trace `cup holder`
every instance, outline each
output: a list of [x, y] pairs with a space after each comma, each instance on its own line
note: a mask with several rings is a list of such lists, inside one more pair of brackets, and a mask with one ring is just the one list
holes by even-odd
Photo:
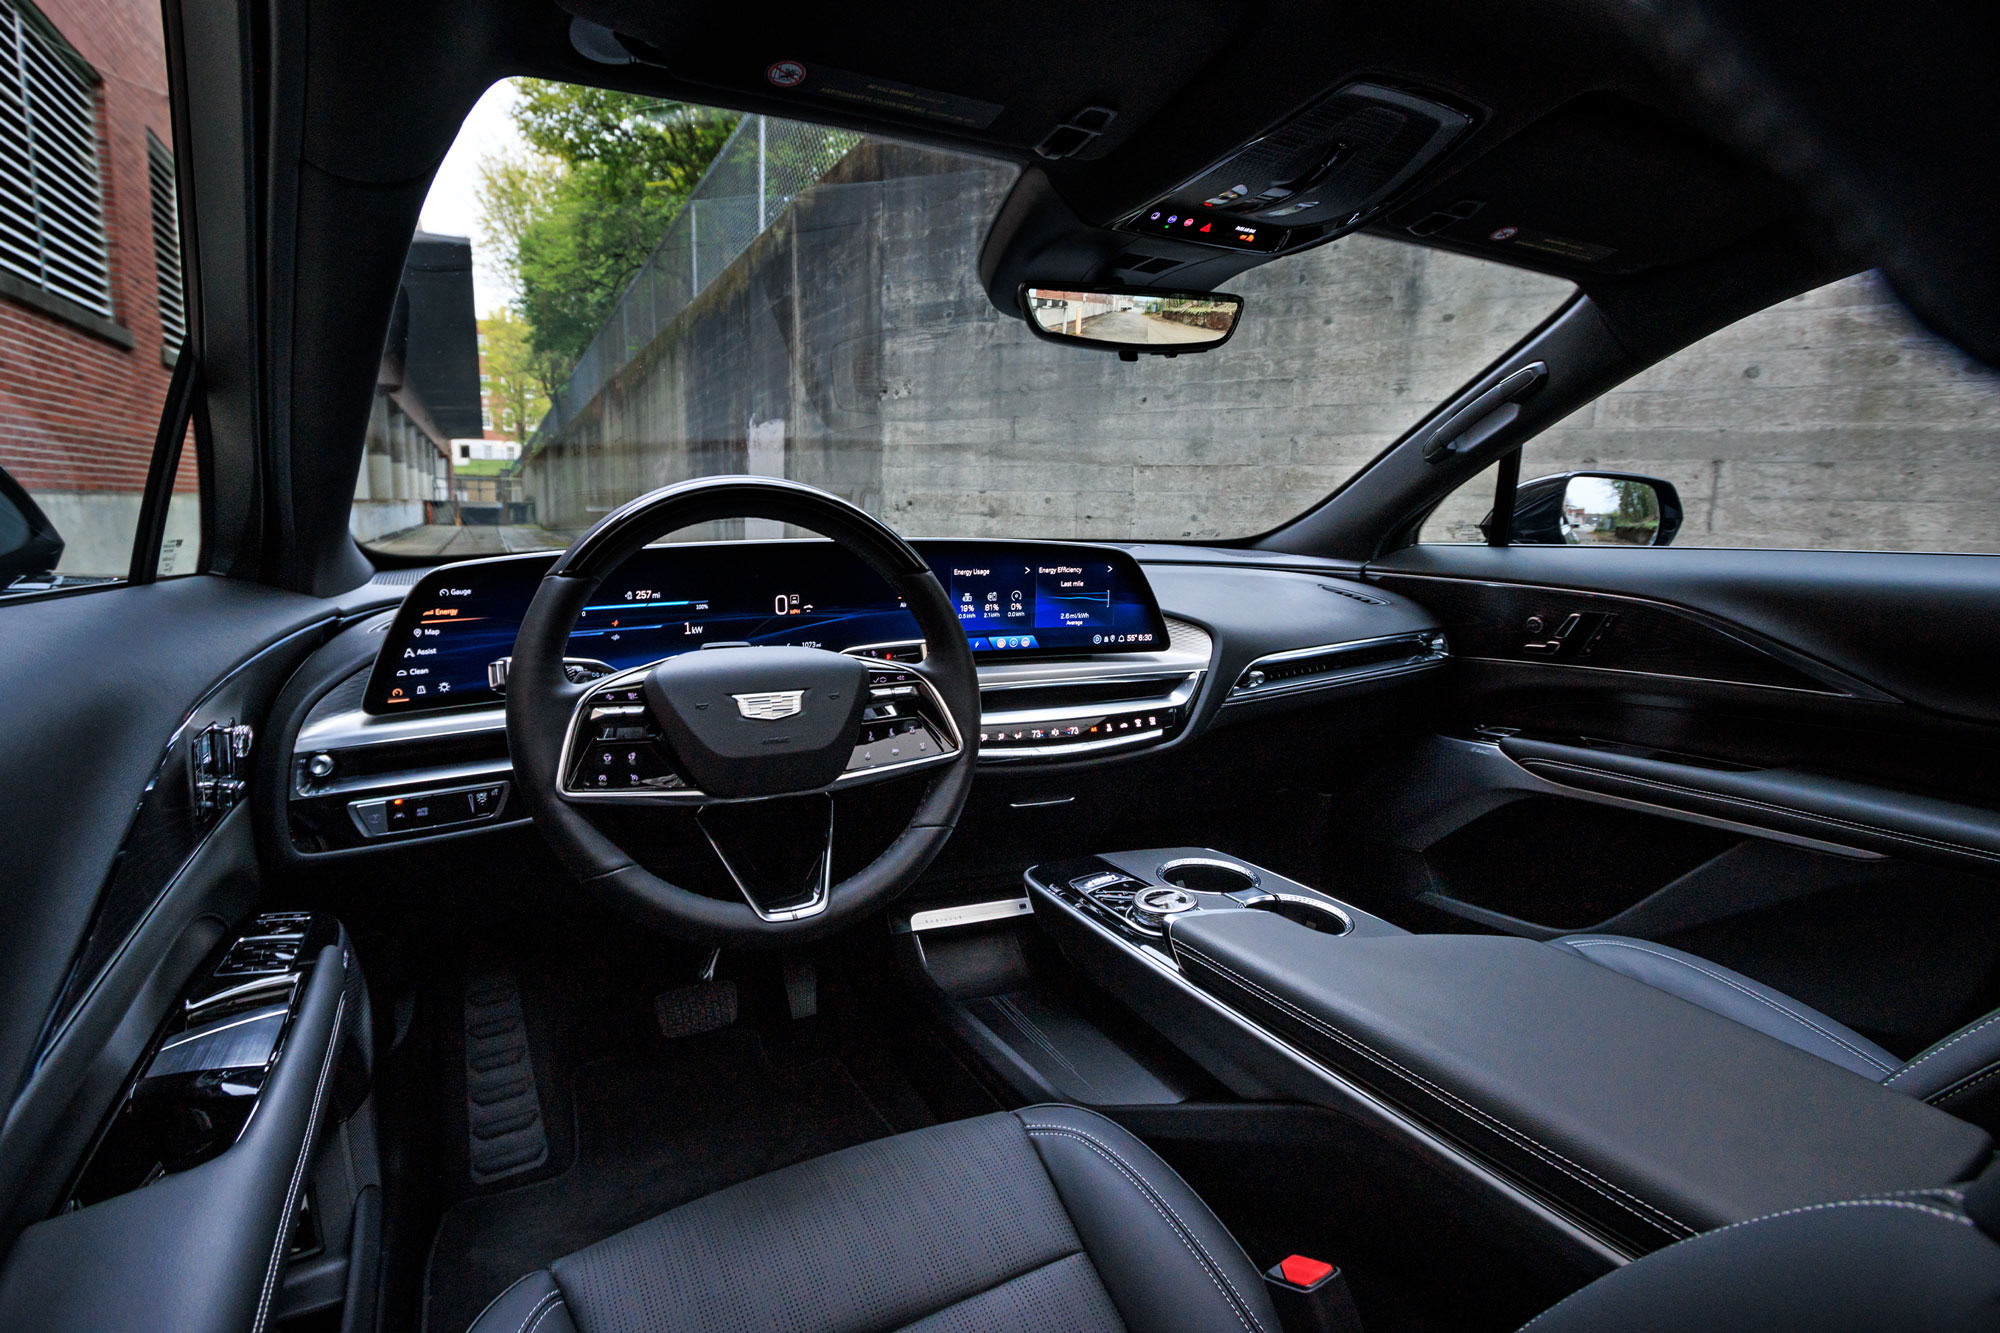
[[1352, 929], [1352, 921], [1336, 906], [1316, 899], [1286, 894], [1273, 894], [1244, 905], [1254, 910], [1270, 912], [1317, 932], [1332, 935], [1343, 935]]
[[1227, 894], [1255, 888], [1261, 882], [1255, 873], [1235, 863], [1213, 858], [1191, 857], [1168, 861], [1158, 868], [1159, 878], [1168, 885], [1188, 891]]

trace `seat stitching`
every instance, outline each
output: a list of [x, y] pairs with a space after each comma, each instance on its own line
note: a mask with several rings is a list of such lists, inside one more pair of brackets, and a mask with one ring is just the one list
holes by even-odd
[[546, 1317], [557, 1309], [564, 1307], [564, 1300], [559, 1290], [546, 1295], [538, 1305], [528, 1312], [533, 1323], [525, 1321], [517, 1333], [531, 1333], [538, 1328]]
[[[1784, 1210], [1729, 1224], [1689, 1238], [1678, 1244], [1690, 1244], [1737, 1229], [1794, 1215], [1846, 1208], [1871, 1207], [1896, 1208], [1923, 1213], [1966, 1226], [1975, 1226], [1971, 1218], [1961, 1213], [1893, 1198], [1869, 1198], [1822, 1203]], [[1586, 1287], [1548, 1308], [1523, 1325], [1518, 1333], [1525, 1333], [1564, 1305], [1582, 1294]]]
[[1226, 1269], [1209, 1251], [1194, 1228], [1185, 1221], [1167, 1198], [1144, 1178], [1144, 1173], [1126, 1159], [1112, 1146], [1083, 1129], [1066, 1125], [1039, 1125], [1043, 1130], [1080, 1136], [1117, 1160], [1135, 1179], [1136, 1183], [1170, 1214], [1192, 1244], [1213, 1269], [1214, 1273], [1229, 1290], [1251, 1322], [1261, 1329], [1261, 1322], [1228, 1275]]
[[1030, 1136], [1060, 1135], [1078, 1139], [1112, 1162], [1134, 1185], [1197, 1261], [1245, 1328], [1257, 1333], [1265, 1333], [1262, 1323], [1210, 1254], [1170, 1205], [1147, 1184], [1134, 1168], [1113, 1150], [1086, 1132], [1066, 1126], [1023, 1123]]
[[1640, 776], [1561, 761], [1534, 758], [1529, 761], [1530, 772], [1540, 766], [1687, 794], [1699, 798], [1750, 807], [1813, 822], [1856, 830], [1889, 839], [1952, 852], [2000, 863], [2000, 855], [1965, 844], [1899, 831], [1873, 824], [1810, 811], [1791, 806], [1708, 790]]
[[1226, 975], [1376, 1063], [1430, 1090], [1433, 1094], [1465, 1110], [1587, 1188], [1651, 1226], [1660, 1224], [1638, 1210], [1643, 1209], [1688, 1236], [1696, 1234], [1696, 1229], [1589, 1170], [1526, 1133], [1374, 1050], [1360, 1039], [1334, 1027], [1187, 944], [1177, 941], [1175, 946]]
[[513, 1290], [536, 1275], [533, 1271], [517, 1279], [491, 1300], [482, 1309], [469, 1326], [469, 1330], [477, 1329], [479, 1322], [509, 1294]]
[[290, 1231], [299, 1193], [313, 1144], [313, 1139], [328, 1079], [341, 1045], [341, 1023], [345, 1006], [345, 992], [343, 988], [333, 1017], [327, 1048], [313, 1095], [303, 1139], [285, 1199], [252, 1328], [253, 1333], [262, 1333], [284, 1254], [284, 1244]]
[[1923, 1099], [1929, 1104], [1940, 1105], [1944, 1101], [1961, 1095], [1981, 1083], [2000, 1075], [2000, 1060], [1984, 1067], [1983, 1071], [1960, 1081], [1947, 1088], [1934, 1093]]
[[1962, 1213], [1934, 1206], [1911, 1202], [1906, 1199], [1881, 1197], [1873, 1197], [1863, 1199], [1843, 1200], [1796, 1207], [1729, 1224], [1701, 1234], [1705, 1236], [1715, 1235], [1779, 1218], [1821, 1211], [1855, 1207], [1889, 1207], [1921, 1212], [1967, 1226], [1975, 1225], [1971, 1218]]
[[2000, 1022], [2000, 1011], [1996, 1011], [1975, 1025], [1949, 1038], [1921, 1054], [1884, 1082], [1891, 1084], [1910, 1073], [1945, 1050], [1996, 1022]]
[[1896, 1068], [1871, 1055], [1792, 1009], [1744, 985], [1722, 973], [1642, 944], [1619, 940], [1601, 939], [1573, 939], [1567, 942], [1574, 948], [1599, 947], [1613, 947], [1630, 949], [1663, 959], [1706, 975], [1763, 1004], [1822, 1036], [1887, 1074]]

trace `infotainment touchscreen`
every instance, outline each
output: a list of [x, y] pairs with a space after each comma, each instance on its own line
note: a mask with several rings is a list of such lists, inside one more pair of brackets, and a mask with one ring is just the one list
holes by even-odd
[[[788, 644], [845, 650], [917, 639], [916, 621], [884, 581], [853, 556], [829, 542], [814, 540], [675, 545], [646, 548], [605, 580], [579, 617], [567, 654], [623, 669], [712, 644]], [[1055, 543], [988, 541], [917, 541], [950, 598], [974, 653], [982, 660], [1159, 650], [1167, 646], [1166, 628], [1141, 570], [1127, 553], [1111, 548]], [[387, 633], [364, 703], [367, 712], [386, 713], [494, 702], [500, 696], [488, 687], [488, 664], [512, 654], [515, 635], [552, 554], [468, 562], [432, 571], [413, 588]]]

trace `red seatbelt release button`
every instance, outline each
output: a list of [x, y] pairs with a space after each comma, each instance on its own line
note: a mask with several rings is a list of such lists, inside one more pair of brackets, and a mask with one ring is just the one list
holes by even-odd
[[1267, 1290], [1284, 1333], [1364, 1333], [1344, 1274], [1335, 1265], [1294, 1253], [1263, 1273]]
[[1334, 1266], [1326, 1262], [1295, 1254], [1282, 1259], [1278, 1267], [1284, 1279], [1294, 1285], [1303, 1288], [1311, 1288], [1335, 1271]]

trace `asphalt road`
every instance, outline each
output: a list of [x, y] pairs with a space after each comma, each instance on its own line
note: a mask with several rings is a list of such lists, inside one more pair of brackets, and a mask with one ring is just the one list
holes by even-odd
[[398, 555], [453, 560], [537, 550], [560, 550], [569, 544], [563, 538], [538, 527], [523, 525], [435, 525], [412, 528], [367, 542], [371, 548]]
[[1127, 344], [1180, 344], [1212, 341], [1216, 335], [1215, 331], [1128, 311], [1118, 311], [1086, 320], [1084, 326], [1084, 337]]

